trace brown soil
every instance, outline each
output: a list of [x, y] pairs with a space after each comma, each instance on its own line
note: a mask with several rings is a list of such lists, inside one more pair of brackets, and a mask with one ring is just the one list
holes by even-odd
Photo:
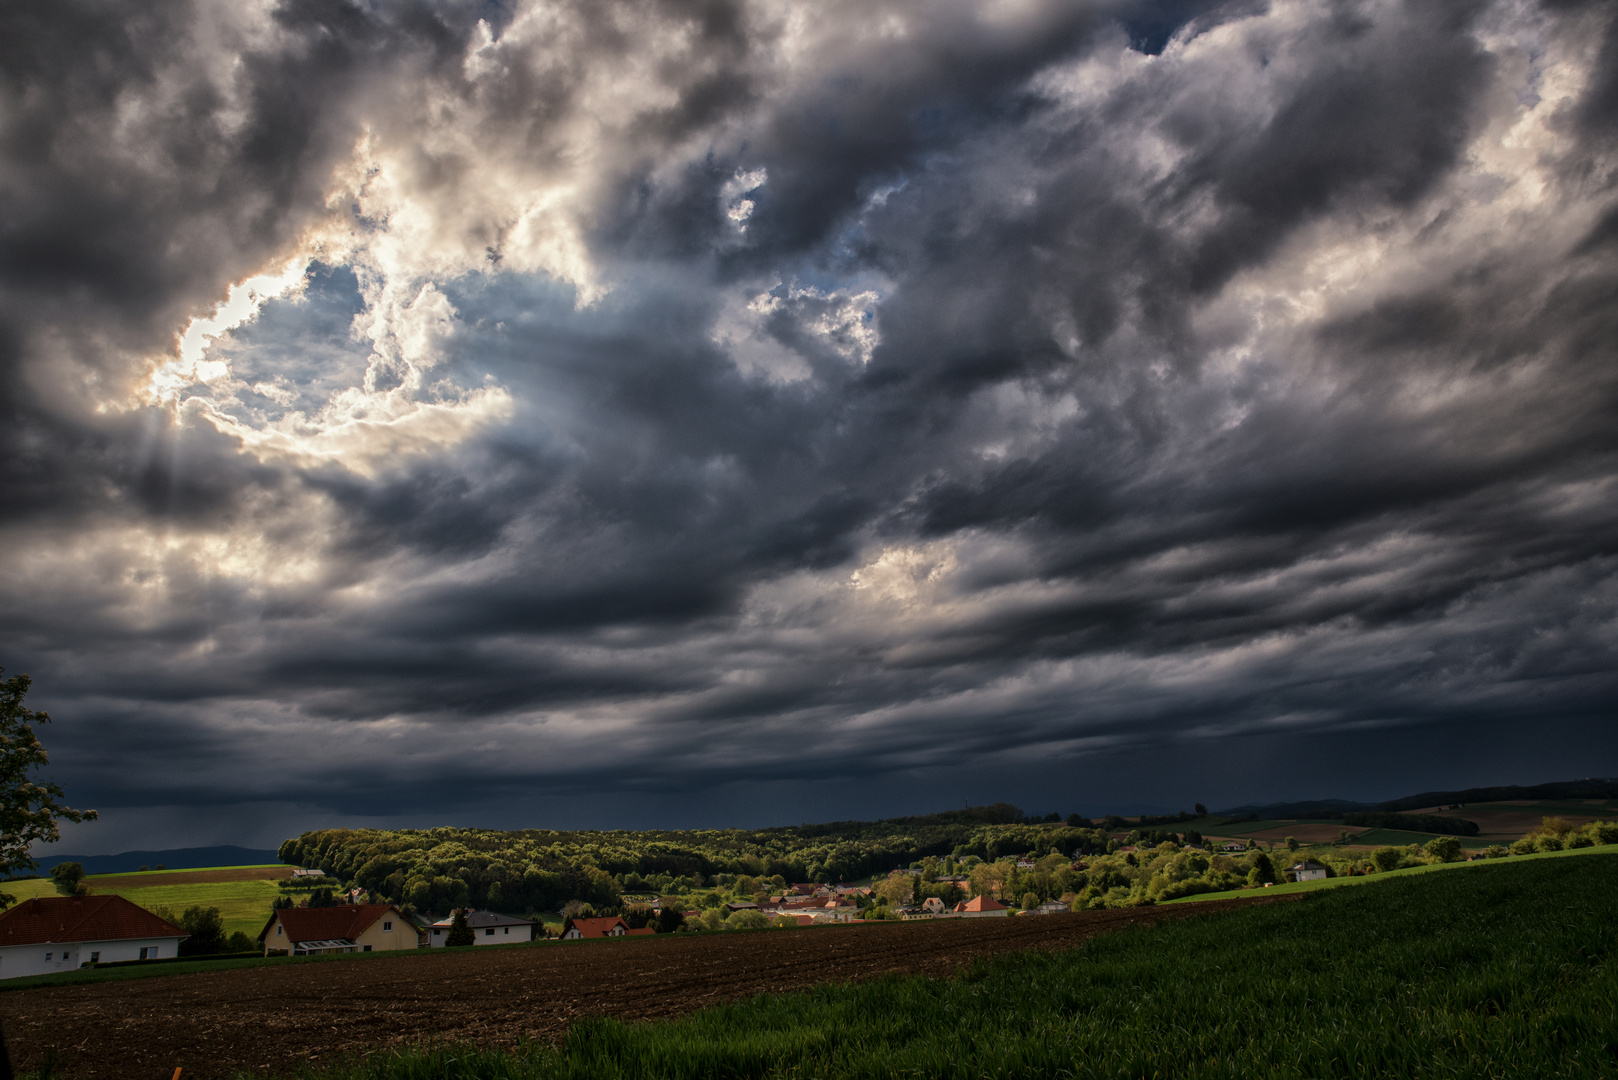
[[484, 1045], [509, 1045], [520, 1037], [557, 1039], [575, 1019], [604, 1014], [634, 1020], [671, 1016], [721, 1001], [894, 973], [951, 974], [975, 958], [1029, 948], [1059, 949], [1073, 946], [1098, 933], [1284, 899], [1241, 899], [1063, 915], [877, 924], [784, 931], [544, 944], [506, 949], [424, 952], [0, 992], [0, 1014], [14, 1065], [33, 1068], [53, 1052], [58, 1076], [68, 1078], [166, 1078], [182, 1065], [184, 1080], [210, 1080], [241, 1071], [284, 1073], [305, 1063], [329, 1061], [371, 1049], [432, 1040], [462, 1040]]
[[184, 872], [140, 873], [96, 877], [87, 879], [91, 889], [125, 889], [173, 885], [263, 880], [276, 881], [288, 877], [293, 868], [283, 867], [234, 867]]

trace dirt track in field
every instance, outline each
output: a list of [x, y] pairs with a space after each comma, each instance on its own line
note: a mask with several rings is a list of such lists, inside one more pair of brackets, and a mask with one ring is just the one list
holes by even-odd
[[53, 1053], [58, 1077], [168, 1080], [179, 1065], [185, 1080], [216, 1080], [240, 1071], [271, 1075], [373, 1049], [432, 1039], [505, 1046], [520, 1037], [556, 1039], [573, 1020], [601, 1014], [636, 1020], [671, 1016], [723, 1001], [893, 973], [951, 974], [975, 958], [1029, 948], [1062, 949], [1099, 933], [1287, 898], [1242, 899], [1051, 916], [911, 922], [718, 935], [682, 935], [485, 950], [447, 950], [0, 992], [0, 1017], [14, 1066], [33, 1067]]
[[126, 889], [176, 885], [246, 881], [275, 881], [289, 877], [293, 867], [236, 867], [186, 872], [138, 873], [90, 877], [86, 883], [93, 889]]

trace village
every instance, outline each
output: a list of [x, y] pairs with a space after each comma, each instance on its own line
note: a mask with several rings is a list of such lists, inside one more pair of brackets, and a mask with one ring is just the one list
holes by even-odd
[[[556, 925], [488, 910], [461, 908], [432, 922], [391, 902], [377, 902], [357, 886], [332, 899], [307, 899], [302, 906], [276, 907], [257, 937], [257, 954], [296, 957], [652, 936], [660, 933], [846, 926], [875, 921], [918, 921], [1060, 915], [1081, 908], [1072, 895], [1019, 906], [984, 892], [950, 902], [936, 895], [890, 905], [888, 899], [920, 896], [922, 868], [899, 868], [869, 885], [793, 883], [760, 902], [737, 899], [706, 909], [672, 905], [667, 898], [626, 896], [620, 913], [596, 914], [583, 905]], [[185, 957], [185, 929], [118, 895], [80, 895], [29, 898], [0, 914], [0, 980], [102, 967], [164, 963]], [[932, 888], [964, 896], [973, 882], [968, 874], [929, 875]], [[1305, 858], [1287, 869], [1285, 881], [1324, 879], [1328, 868]], [[293, 878], [324, 880], [328, 876], [320, 869], [294, 869]], [[1031, 874], [1039, 866], [1033, 859], [1018, 859], [1014, 868]], [[1089, 864], [1076, 859], [1069, 868], [1082, 873]]]

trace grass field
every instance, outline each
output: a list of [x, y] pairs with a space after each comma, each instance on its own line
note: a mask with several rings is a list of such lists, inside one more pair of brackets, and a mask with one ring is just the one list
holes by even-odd
[[[163, 884], [165, 878], [180, 875], [196, 875], [202, 871], [190, 870], [154, 871], [143, 874], [96, 875], [84, 878], [92, 893], [112, 893], [148, 909], [166, 907], [178, 913], [193, 905], [220, 908], [226, 935], [239, 930], [254, 938], [269, 919], [272, 903], [280, 891], [273, 881], [263, 880]], [[0, 890], [16, 897], [19, 901], [36, 897], [58, 895], [50, 879], [29, 879], [0, 883]], [[117, 884], [109, 887], [104, 883], [111, 878], [117, 878]], [[243, 868], [214, 868], [221, 870]]]
[[[1479, 867], [1478, 863], [1457, 862], [1413, 867], [1358, 877], [1341, 877], [1303, 882], [1279, 883], [1264, 890], [1265, 895], [1280, 896], [1301, 892], [1312, 892], [1346, 886], [1364, 885], [1407, 876], [1439, 872], [1459, 871]], [[1550, 859], [1577, 858], [1595, 855], [1618, 856], [1618, 848], [1610, 846], [1577, 849], [1522, 856], [1511, 856], [1499, 861], [1516, 863]], [[1247, 895], [1252, 895], [1251, 890], [1233, 890], [1224, 892], [1199, 894], [1163, 902], [1171, 905], [1206, 900], [1215, 900]]]
[[1574, 1080], [1612, 1076], [1618, 1049], [1618, 856], [1610, 848], [1593, 855], [1503, 860], [1437, 872], [1383, 876], [1360, 888], [1331, 889], [1305, 899], [1099, 937], [1068, 953], [1015, 953], [981, 964], [958, 979], [897, 978], [760, 997], [665, 1022], [634, 1024], [603, 1020], [577, 1022], [560, 1048], [532, 1044], [512, 1053], [454, 1047], [376, 1054], [345, 1067], [301, 1074], [326, 1080], [657, 1078], [870, 1078], [1173, 1077], [1183, 1080], [1326, 1077], [1451, 1078], [1529, 1077]]

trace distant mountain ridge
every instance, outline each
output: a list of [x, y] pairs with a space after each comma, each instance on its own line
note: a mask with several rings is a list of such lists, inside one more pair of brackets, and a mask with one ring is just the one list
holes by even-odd
[[1462, 791], [1427, 792], [1383, 803], [1377, 809], [1399, 811], [1446, 804], [1532, 799], [1605, 799], [1618, 798], [1618, 778], [1587, 778], [1587, 779], [1526, 786], [1506, 786], [1466, 789]]
[[1380, 808], [1376, 804], [1336, 799], [1258, 805], [1251, 804], [1218, 811], [1216, 813], [1232, 817], [1241, 817], [1254, 814], [1263, 819], [1284, 819], [1322, 817], [1338, 817], [1346, 813]]
[[1570, 799], [1618, 798], [1618, 778], [1587, 778], [1579, 780], [1546, 783], [1537, 785], [1484, 787], [1453, 791], [1426, 792], [1374, 804], [1334, 799], [1241, 806], [1216, 812], [1226, 816], [1237, 817], [1255, 814], [1262, 819], [1278, 819], [1320, 817], [1339, 817], [1346, 813], [1365, 811], [1400, 812], [1428, 807], [1478, 802], [1537, 799], [1557, 800]]
[[277, 853], [274, 849], [253, 849], [232, 845], [144, 851], [130, 851], [112, 855], [53, 855], [38, 858], [39, 873], [46, 874], [55, 866], [64, 862], [76, 862], [82, 864], [87, 874], [121, 873], [138, 871], [143, 865], [153, 868], [160, 864], [171, 870], [221, 866], [268, 864], [278, 862]]

